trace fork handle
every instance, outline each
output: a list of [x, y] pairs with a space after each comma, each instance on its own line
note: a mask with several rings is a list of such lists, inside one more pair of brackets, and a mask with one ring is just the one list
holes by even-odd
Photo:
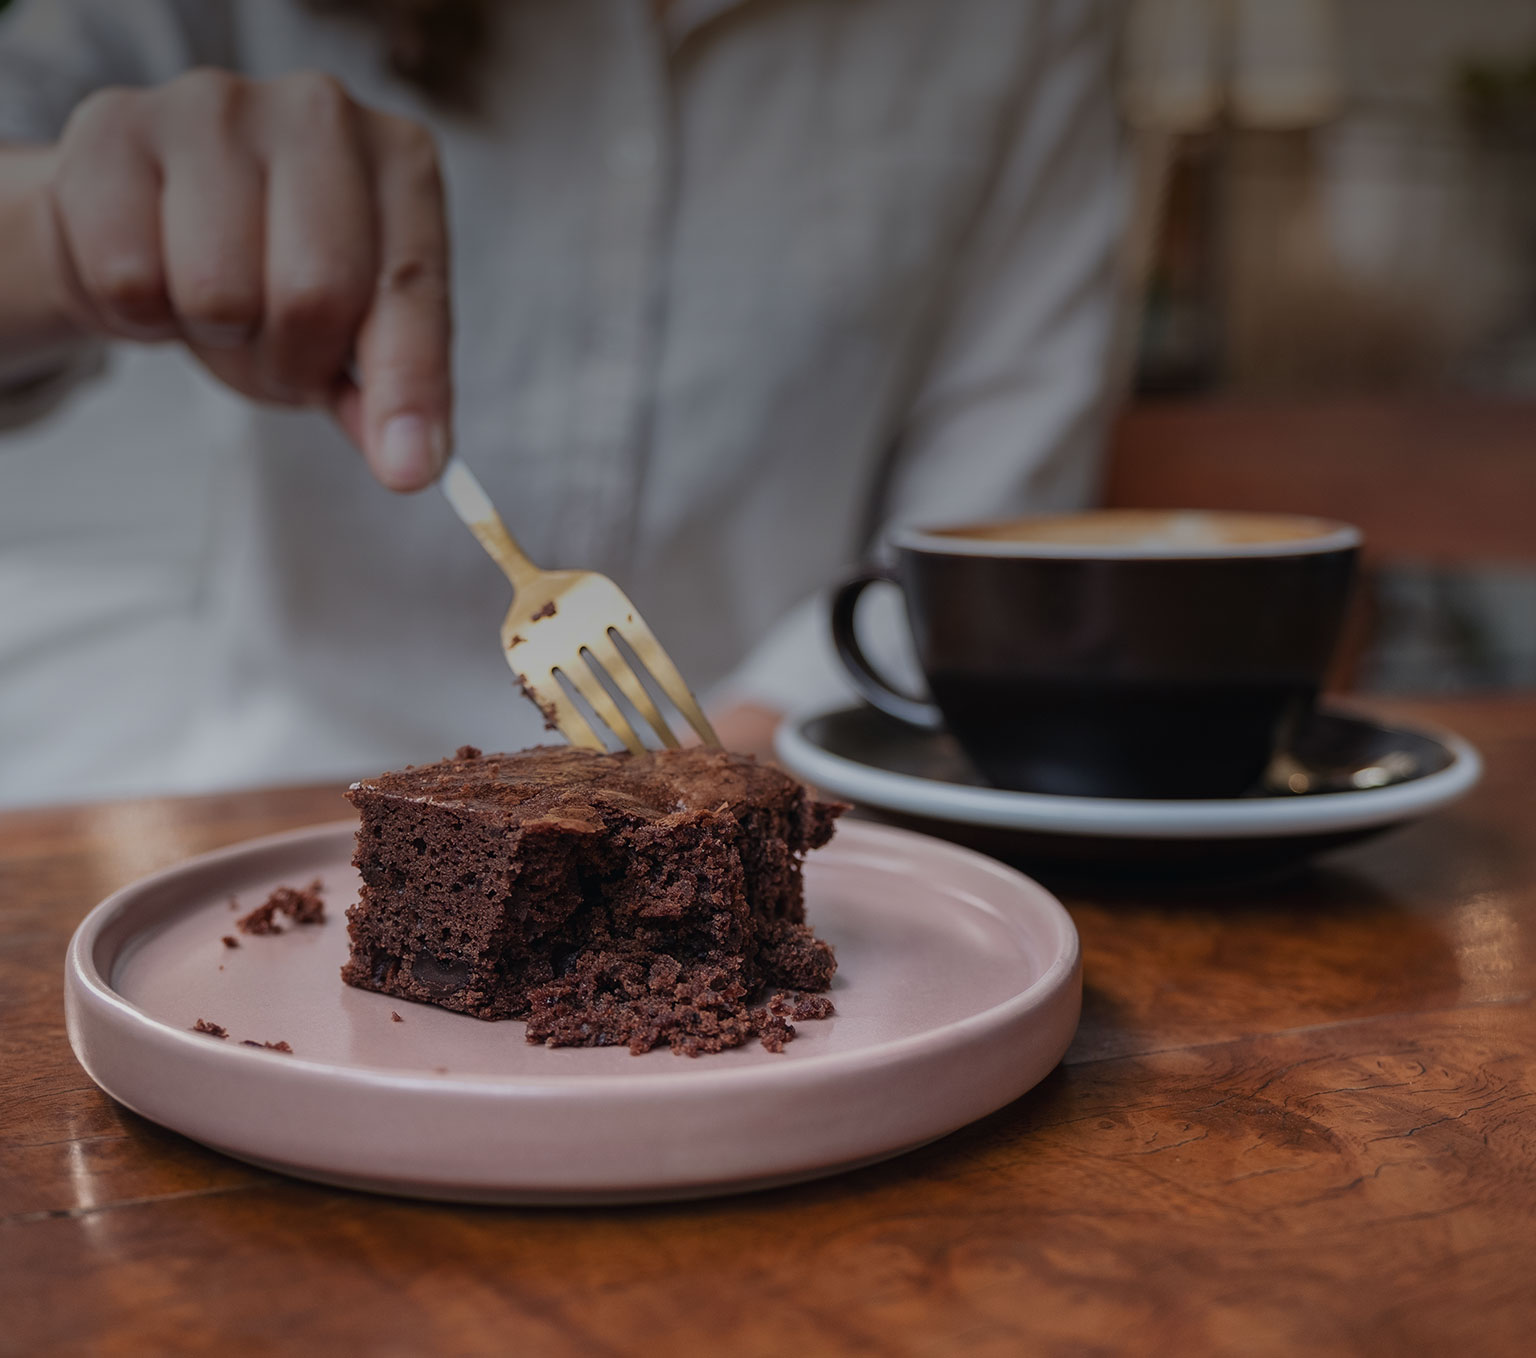
[[542, 572], [516, 543], [478, 480], [460, 458], [454, 457], [438, 482], [442, 492], [455, 511], [507, 577], [515, 590], [519, 592]]

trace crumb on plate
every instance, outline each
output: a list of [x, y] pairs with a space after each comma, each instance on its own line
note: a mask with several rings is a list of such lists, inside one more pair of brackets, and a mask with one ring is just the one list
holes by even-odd
[[[325, 923], [325, 916], [321, 881], [317, 879], [306, 888], [301, 889], [281, 885], [272, 891], [265, 902], [238, 920], [237, 927], [243, 932], [250, 935], [278, 934], [284, 931], [275, 918], [279, 913], [287, 915], [296, 925], [316, 925]], [[226, 938], [226, 946], [238, 946]]]

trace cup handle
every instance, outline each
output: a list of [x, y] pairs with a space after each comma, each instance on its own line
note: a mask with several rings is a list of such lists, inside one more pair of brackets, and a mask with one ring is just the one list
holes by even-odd
[[867, 586], [876, 583], [898, 583], [893, 572], [878, 566], [872, 566], [841, 585], [833, 595], [830, 611], [832, 637], [837, 654], [855, 688], [863, 698], [880, 711], [902, 723], [926, 730], [937, 730], [943, 727], [943, 717], [936, 705], [898, 690], [877, 672], [864, 653], [857, 635], [855, 617], [857, 601]]

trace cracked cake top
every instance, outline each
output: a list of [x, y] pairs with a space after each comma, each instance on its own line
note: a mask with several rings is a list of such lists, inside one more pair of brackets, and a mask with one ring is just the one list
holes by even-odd
[[472, 747], [462, 747], [452, 759], [390, 772], [351, 785], [350, 799], [372, 796], [415, 800], [482, 813], [493, 812], [513, 824], [558, 820], [597, 829], [614, 819], [653, 820], [683, 812], [725, 810], [800, 796], [802, 786], [788, 775], [749, 756], [701, 746], [636, 754], [599, 752], [570, 747], [543, 746], [511, 754], [483, 754]]

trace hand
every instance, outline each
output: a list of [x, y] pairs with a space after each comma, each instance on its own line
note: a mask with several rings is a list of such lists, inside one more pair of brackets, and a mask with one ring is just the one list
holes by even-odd
[[104, 89], [80, 103], [48, 158], [42, 188], [47, 248], [62, 310], [80, 331], [143, 341], [181, 340], [221, 380], [249, 397], [289, 405], [325, 405], [336, 415], [380, 482], [397, 491], [417, 490], [435, 480], [449, 452], [451, 407], [448, 251], [441, 177], [432, 138], [420, 125], [359, 106], [331, 77], [309, 73], [258, 82], [217, 70], [197, 70], [155, 89]]

